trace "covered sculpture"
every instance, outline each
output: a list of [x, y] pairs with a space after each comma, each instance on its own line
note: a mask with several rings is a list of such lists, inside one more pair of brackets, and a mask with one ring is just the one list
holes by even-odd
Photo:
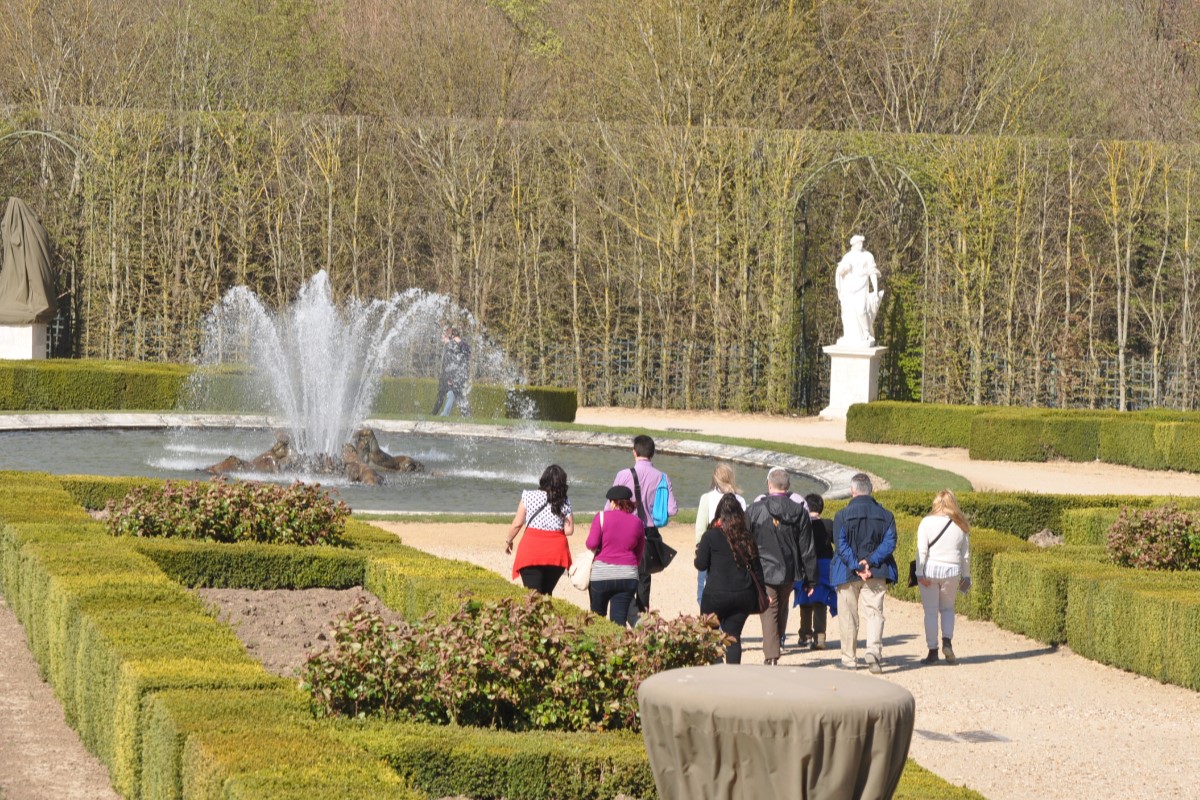
[[27, 325], [47, 322], [53, 319], [57, 310], [48, 234], [32, 210], [19, 198], [14, 197], [9, 200], [0, 228], [3, 252], [3, 259], [0, 268], [0, 325]]

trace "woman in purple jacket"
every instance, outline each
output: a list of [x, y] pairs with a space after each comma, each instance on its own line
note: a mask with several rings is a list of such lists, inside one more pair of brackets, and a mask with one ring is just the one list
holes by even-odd
[[591, 611], [602, 616], [607, 612], [610, 619], [617, 624], [632, 625], [636, 620], [636, 613], [630, 614], [638, 586], [638, 570], [645, 544], [644, 526], [635, 513], [632, 491], [627, 486], [613, 486], [607, 491], [608, 508], [594, 516], [585, 546], [596, 553], [589, 584]]

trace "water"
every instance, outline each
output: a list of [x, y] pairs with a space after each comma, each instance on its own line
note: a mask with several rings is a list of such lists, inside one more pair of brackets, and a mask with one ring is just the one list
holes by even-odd
[[[524, 441], [377, 432], [381, 446], [389, 453], [409, 455], [426, 464], [427, 474], [390, 476], [388, 485], [373, 488], [349, 483], [339, 476], [263, 475], [239, 476], [287, 483], [294, 479], [315, 480], [332, 489], [355, 509], [421, 512], [482, 512], [510, 514], [515, 511], [521, 489], [536, 488], [542, 470], [553, 462], [567, 470], [573, 507], [581, 513], [599, 510], [616, 471], [629, 468], [633, 460], [627, 447], [585, 447]], [[16, 432], [0, 434], [0, 470], [41, 470], [52, 473], [158, 477], [167, 479], [206, 480], [210, 476], [197, 471], [232, 454], [249, 459], [266, 449], [274, 437], [266, 430], [197, 429], [184, 431], [146, 430], [97, 430]], [[659, 455], [653, 461], [670, 475], [680, 508], [691, 508], [709, 487], [714, 461], [708, 458]], [[754, 497], [765, 483], [766, 468], [738, 467], [738, 474], [745, 496]], [[793, 474], [793, 488], [802, 493], [822, 490], [822, 485]]]
[[[438, 377], [443, 349], [442, 332], [445, 325], [458, 327], [471, 348], [470, 379], [512, 387], [521, 376], [473, 317], [445, 296], [413, 288], [386, 301], [349, 299], [339, 305], [334, 302], [327, 273], [320, 271], [301, 288], [295, 301], [285, 309], [272, 310], [244, 285], [230, 290], [205, 319], [201, 363], [184, 405], [188, 411], [218, 408], [263, 411], [285, 420], [293, 448], [303, 458], [340, 455], [353, 430], [367, 417], [384, 376]], [[222, 379], [219, 367], [249, 367], [250, 380], [230, 382]]]

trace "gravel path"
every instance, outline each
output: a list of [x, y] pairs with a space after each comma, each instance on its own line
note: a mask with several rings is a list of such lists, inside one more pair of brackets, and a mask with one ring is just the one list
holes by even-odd
[[[920, 764], [952, 782], [969, 786], [992, 800], [1024, 800], [1030, 797], [1120, 797], [1126, 800], [1198, 797], [1195, 775], [1200, 762], [1200, 694], [1100, 665], [1060, 648], [1055, 650], [987, 623], [958, 619], [954, 640], [959, 666], [919, 664], [925, 652], [921, 606], [888, 598], [885, 604], [885, 678], [911, 690], [917, 701], [916, 730], [910, 754]], [[502, 553], [506, 525], [426, 525], [419, 523], [376, 523], [414, 546], [443, 557], [469, 561], [509, 577], [512, 557]], [[652, 601], [666, 616], [696, 612], [692, 527], [675, 525], [664, 529], [664, 538], [681, 553], [669, 569], [654, 578]], [[834, 668], [838, 658], [837, 619], [832, 619], [829, 631], [829, 649], [819, 653], [787, 647], [781, 663], [802, 668]], [[753, 616], [745, 629], [745, 663], [762, 663], [761, 630]], [[586, 595], [561, 580], [555, 595], [586, 608]], [[1001, 741], [969, 742], [977, 732], [1000, 737]], [[793, 614], [788, 623], [793, 636], [799, 621]], [[582, 512], [587, 506], [577, 498], [574, 505]]]
[[[954, 644], [962, 662], [956, 667], [919, 665], [924, 650], [920, 606], [888, 599], [884, 677], [911, 690], [917, 699], [917, 730], [910, 755], [937, 774], [980, 791], [991, 800], [1036, 797], [1196, 798], [1200, 751], [1200, 695], [1097, 664], [985, 624], [959, 620]], [[1060, 492], [1200, 495], [1200, 479], [1195, 475], [1146, 471], [1101, 464], [1018, 464], [970, 461], [965, 450], [845, 443], [843, 424], [805, 419], [719, 413], [580, 409], [579, 423], [669, 429], [823, 446], [903, 458], [962, 474], [978, 489]], [[40, 679], [19, 623], [0, 597], [0, 796], [7, 800], [107, 800], [115, 797], [104, 768], [84, 750], [48, 686]], [[387, 525], [408, 543], [442, 556], [472, 561], [508, 577], [512, 562], [503, 553], [504, 525]], [[690, 564], [691, 526], [669, 526], [664, 534], [680, 551], [679, 560], [655, 580], [654, 603], [667, 614], [695, 611], [695, 576]], [[831, 620], [829, 650], [819, 653], [786, 649], [782, 663], [798, 668], [831, 668], [836, 660], [837, 625]], [[760, 631], [754, 618], [746, 628], [746, 662], [761, 661]], [[586, 597], [563, 581], [557, 594], [582, 606]], [[747, 493], [756, 493], [762, 477], [742, 469], [742, 484]], [[706, 487], [677, 487], [683, 504], [691, 504]], [[1002, 741], [971, 742], [973, 732], [990, 733]], [[582, 498], [575, 498], [580, 511], [590, 511]]]

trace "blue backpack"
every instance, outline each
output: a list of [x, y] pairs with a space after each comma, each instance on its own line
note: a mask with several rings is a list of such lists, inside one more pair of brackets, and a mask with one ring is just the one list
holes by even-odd
[[669, 487], [667, 478], [665, 472], [661, 477], [655, 493], [652, 511], [653, 523], [655, 527], [662, 527], [668, 524], [669, 518]]

